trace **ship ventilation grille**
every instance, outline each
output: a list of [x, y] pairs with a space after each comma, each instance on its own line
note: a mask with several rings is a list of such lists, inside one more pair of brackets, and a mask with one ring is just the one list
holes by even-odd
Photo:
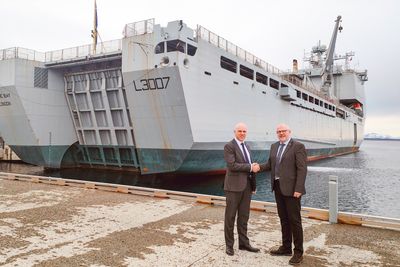
[[48, 88], [48, 70], [44, 68], [35, 67], [34, 70], [34, 87], [41, 88]]

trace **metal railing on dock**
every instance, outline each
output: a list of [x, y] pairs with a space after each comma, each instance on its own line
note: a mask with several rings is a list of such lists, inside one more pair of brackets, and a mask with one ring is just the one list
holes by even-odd
[[[177, 191], [149, 188], [135, 186], [123, 185], [89, 181], [69, 179], [30, 175], [22, 174], [0, 172], [0, 179], [11, 180], [15, 180], [36, 183], [40, 183], [53, 185], [79, 187], [89, 189], [94, 189], [112, 192], [139, 195], [152, 197], [173, 199], [189, 201], [204, 204], [225, 206], [225, 197]], [[344, 212], [338, 212], [337, 217], [337, 222], [339, 223], [380, 228], [400, 231], [400, 219]], [[307, 218], [325, 221], [329, 221], [329, 210], [306, 207], [302, 207], [302, 216]], [[271, 212], [276, 212], [276, 204], [271, 202], [255, 201], [251, 201], [251, 209], [256, 211]]]

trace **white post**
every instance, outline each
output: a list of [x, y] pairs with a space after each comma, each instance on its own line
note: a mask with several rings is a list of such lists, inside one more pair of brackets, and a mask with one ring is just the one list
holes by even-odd
[[332, 223], [337, 223], [338, 211], [338, 178], [337, 176], [329, 175], [329, 222]]

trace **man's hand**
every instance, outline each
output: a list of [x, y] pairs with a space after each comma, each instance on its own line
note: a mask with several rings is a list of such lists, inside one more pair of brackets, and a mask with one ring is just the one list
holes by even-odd
[[294, 192], [294, 193], [293, 197], [298, 198], [300, 198], [302, 194], [303, 193], [298, 192]]
[[256, 172], [260, 171], [260, 167], [258, 163], [252, 163], [252, 166], [251, 171], [255, 173], [258, 173]]

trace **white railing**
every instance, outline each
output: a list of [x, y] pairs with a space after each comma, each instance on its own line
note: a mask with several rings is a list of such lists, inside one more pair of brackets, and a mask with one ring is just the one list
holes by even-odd
[[153, 17], [152, 19], [149, 19], [141, 21], [130, 23], [125, 25], [124, 29], [123, 34], [125, 38], [128, 37], [145, 34], [147, 33], [151, 33], [153, 32], [154, 24], [155, 21]]
[[197, 39], [201, 39], [206, 41], [238, 57], [243, 60], [263, 69], [268, 72], [275, 74], [279, 76], [283, 79], [320, 97], [324, 99], [329, 102], [339, 105], [339, 101], [328, 97], [314, 87], [314, 85], [310, 84], [305, 80], [296, 79], [290, 75], [292, 72], [285, 72], [257, 57], [245, 50], [239, 47], [214, 33], [199, 25], [197, 27]]
[[116, 40], [113, 40], [100, 43], [96, 45], [96, 50], [93, 49], [93, 45], [86, 45], [47, 52], [45, 54], [45, 62], [51, 62], [58, 61], [75, 59], [90, 56], [101, 55], [119, 52], [123, 51], [122, 50], [122, 42], [121, 38]]
[[52, 62], [57, 61], [68, 60], [90, 56], [107, 54], [121, 52], [122, 50], [122, 40], [118, 39], [104, 42], [97, 44], [95, 52], [93, 49], [93, 45], [86, 45], [75, 47], [52, 51], [47, 52], [45, 53], [39, 52], [29, 49], [18, 47], [14, 47], [0, 50], [0, 60], [13, 59], [17, 58], [22, 59], [33, 60], [43, 62]]
[[[96, 49], [93, 49], [93, 45], [91, 44], [75, 47], [59, 50], [47, 52], [45, 54], [45, 62], [50, 62], [83, 58], [89, 56], [101, 55], [119, 52], [123, 51], [122, 50], [122, 40], [118, 39], [104, 42], [97, 44]], [[144, 34], [153, 32], [154, 24], [154, 19], [149, 19], [141, 21], [128, 24], [125, 25], [123, 34], [125, 38], [126, 37]]]
[[197, 39], [201, 39], [206, 41], [238, 57], [243, 60], [263, 69], [268, 72], [274, 74], [279, 75], [284, 72], [279, 69], [259, 58], [248, 52], [214, 33], [199, 25], [198, 24], [197, 31]]
[[13, 48], [9, 48], [0, 50], [0, 60], [13, 59], [18, 59], [16, 58], [23, 59], [41, 61], [43, 62], [45, 58], [45, 54], [41, 52], [39, 52], [29, 49], [18, 47], [11, 47]]

